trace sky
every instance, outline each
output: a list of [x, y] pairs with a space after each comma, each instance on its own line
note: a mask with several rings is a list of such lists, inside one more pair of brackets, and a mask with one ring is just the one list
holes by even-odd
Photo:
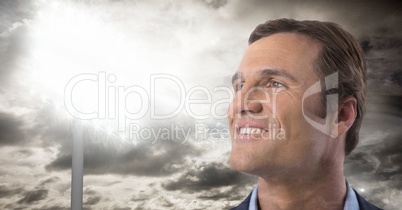
[[402, 103], [402, 28], [402, 10], [397, 1], [327, 1], [199, 0], [155, 0], [143, 1], [105, 0], [45, 1], [1, 0], [0, 6], [0, 209], [70, 209], [72, 144], [75, 131], [81, 133], [84, 147], [84, 174], [83, 201], [85, 209], [225, 209], [238, 205], [256, 185], [256, 177], [233, 171], [229, 167], [230, 142], [225, 114], [232, 96], [230, 81], [247, 46], [248, 36], [257, 25], [268, 20], [280, 18], [309, 19], [336, 22], [356, 36], [366, 52], [368, 71], [368, 95], [367, 110], [362, 126], [359, 146], [345, 159], [345, 174], [349, 184], [368, 200], [381, 208], [398, 209], [402, 204]]

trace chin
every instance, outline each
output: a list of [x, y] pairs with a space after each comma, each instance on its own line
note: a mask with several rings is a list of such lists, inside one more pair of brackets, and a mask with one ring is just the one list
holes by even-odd
[[274, 164], [266, 159], [262, 160], [256, 156], [251, 155], [247, 153], [243, 153], [240, 151], [235, 150], [231, 152], [229, 160], [229, 164], [231, 169], [237, 171], [257, 176], [262, 176], [275, 170], [278, 166]]
[[230, 168], [237, 171], [241, 171], [242, 166], [241, 168], [241, 165], [243, 164], [239, 163], [240, 162], [238, 156], [237, 158], [237, 154], [236, 156], [233, 151], [230, 153], [229, 162]]
[[230, 155], [229, 162], [231, 169], [242, 172], [248, 173], [252, 173], [253, 170], [252, 169], [254, 164], [252, 163], [254, 162], [249, 161], [247, 157], [243, 157], [238, 153], [236, 153], [232, 151]]

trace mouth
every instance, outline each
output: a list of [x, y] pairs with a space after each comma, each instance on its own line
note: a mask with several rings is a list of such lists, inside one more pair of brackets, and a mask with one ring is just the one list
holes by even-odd
[[243, 127], [241, 128], [237, 128], [237, 132], [240, 134], [261, 134], [265, 132], [268, 132], [269, 130], [265, 128], [265, 129], [250, 127]]
[[263, 128], [263, 126], [259, 126], [246, 124], [243, 125], [235, 124], [236, 131], [235, 134], [235, 140], [256, 140], [265, 139], [266, 135], [267, 137], [269, 133], [269, 129], [267, 128]]

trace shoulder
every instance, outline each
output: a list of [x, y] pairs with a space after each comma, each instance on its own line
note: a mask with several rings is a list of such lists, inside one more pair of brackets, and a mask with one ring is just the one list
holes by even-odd
[[251, 197], [251, 193], [252, 194], [251, 192], [247, 197], [242, 203], [237, 206], [230, 209], [231, 210], [248, 210]]
[[381, 210], [383, 209], [379, 208], [376, 206], [370, 203], [361, 196], [354, 190], [354, 191], [356, 195], [357, 201], [358, 199], [359, 206], [361, 210]]

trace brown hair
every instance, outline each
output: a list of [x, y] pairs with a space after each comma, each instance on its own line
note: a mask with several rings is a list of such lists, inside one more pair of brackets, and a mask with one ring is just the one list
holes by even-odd
[[335, 72], [338, 72], [338, 91], [340, 100], [347, 96], [354, 96], [357, 101], [357, 115], [353, 124], [347, 133], [345, 145], [345, 154], [348, 155], [355, 148], [358, 143], [359, 133], [365, 107], [366, 95], [366, 69], [364, 53], [357, 41], [351, 34], [343, 29], [339, 25], [330, 22], [310, 21], [300, 21], [289, 19], [279, 19], [268, 21], [263, 24], [258, 25], [249, 38], [249, 45], [264, 37], [279, 33], [287, 32], [301, 34], [318, 41], [322, 44], [322, 49], [316, 60], [316, 72], [321, 79]]

